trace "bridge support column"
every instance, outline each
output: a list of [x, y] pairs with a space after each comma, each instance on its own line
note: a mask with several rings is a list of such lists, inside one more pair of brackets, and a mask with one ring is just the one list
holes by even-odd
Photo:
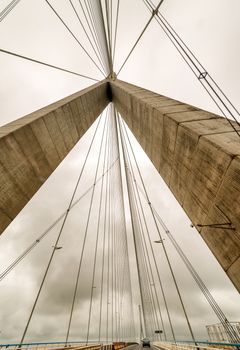
[[113, 101], [121, 114], [162, 177], [197, 229], [223, 268], [238, 290], [240, 290], [240, 145], [240, 139], [229, 124], [227, 120], [219, 116], [180, 102], [121, 81], [110, 81]]
[[107, 88], [109, 87], [107, 81], [103, 81], [50, 105], [29, 115], [19, 119], [0, 128], [0, 234], [4, 230], [21, 210], [78, 141], [107, 105], [109, 101]]

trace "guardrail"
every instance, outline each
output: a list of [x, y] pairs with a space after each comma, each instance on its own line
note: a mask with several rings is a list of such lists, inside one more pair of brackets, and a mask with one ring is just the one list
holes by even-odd
[[46, 349], [53, 350], [88, 350], [119, 350], [125, 347], [127, 343], [121, 342], [117, 342], [108, 344], [100, 343], [101, 344], [97, 343], [88, 344], [80, 342], [75, 341], [73, 342], [41, 342], [21, 343], [23, 344], [16, 343], [0, 344], [0, 349], [6, 349], [13, 350], [17, 349], [26, 350], [42, 350]]
[[177, 341], [176, 343], [172, 342], [154, 342], [153, 345], [163, 350], [212, 350], [221, 349], [225, 350], [227, 349], [231, 350], [236, 349], [240, 349], [240, 343], [230, 343], [214, 342], [200, 341], [196, 341], [196, 345], [194, 342], [190, 341]]
[[62, 350], [70, 349], [79, 350], [101, 350], [99, 349], [108, 350], [112, 350], [111, 344], [99, 344], [95, 343], [86, 345], [86, 343], [77, 342], [77, 341], [75, 342], [38, 342], [24, 343], [20, 344], [18, 343], [0, 344], [0, 349], [7, 349], [11, 350], [18, 349], [25, 350], [25, 349], [29, 350], [34, 349], [32, 350], [40, 349], [38, 350], [48, 349], [55, 350], [53, 349]]

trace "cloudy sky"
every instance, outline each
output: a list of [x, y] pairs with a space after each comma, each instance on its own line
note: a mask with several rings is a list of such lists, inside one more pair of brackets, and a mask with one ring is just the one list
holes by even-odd
[[[239, 22], [240, 4], [238, 0], [165, 0], [161, 8], [162, 12], [224, 90], [235, 105], [240, 108], [238, 96], [240, 76], [239, 59], [240, 26]], [[43, 0], [21, 0], [14, 10], [0, 24], [0, 48], [11, 51], [66, 68], [102, 80], [101, 75], [60, 23], [51, 12]], [[157, 23], [153, 21], [120, 74], [119, 78], [168, 96], [214, 112], [218, 112], [199, 83], [187, 68], [174, 48], [165, 37]], [[85, 135], [0, 238], [0, 272], [4, 269], [58, 217], [66, 208], [94, 131], [92, 127]], [[240, 317], [239, 295], [217, 262], [196, 231], [190, 227], [190, 222], [150, 162], [133, 139], [134, 144], [151, 200], [177, 240], [230, 320], [238, 321]], [[0, 126], [7, 123], [64, 97], [89, 85], [90, 81], [0, 53]], [[79, 217], [86, 218], [86, 207], [90, 197], [86, 197], [73, 212], [68, 221], [66, 229], [68, 235], [63, 237], [63, 249], [58, 252], [33, 320], [26, 340], [63, 340], [67, 321], [66, 312], [74, 278], [71, 267], [77, 264], [79, 252], [77, 248], [81, 242], [84, 223]], [[58, 225], [23, 262], [0, 283], [0, 342], [17, 342], [20, 338], [50, 253], [59, 229]], [[141, 0], [120, 0], [119, 24], [117, 37], [115, 66], [118, 70], [149, 17], [149, 13]], [[175, 254], [170, 245], [166, 242], [197, 338], [206, 339], [205, 325], [218, 322]], [[74, 322], [72, 338], [78, 339], [78, 330], [86, 326], [86, 318], [89, 302], [89, 283], [87, 259], [85, 259], [85, 268], [82, 272], [82, 282], [78, 300], [81, 316]], [[177, 332], [180, 338], [189, 337], [168, 276], [163, 272]], [[67, 0], [51, 0], [53, 4], [85, 45], [90, 49]], [[96, 161], [94, 155], [90, 160], [79, 194], [91, 184], [92, 179], [88, 177]], [[136, 317], [138, 301], [138, 291], [134, 291], [134, 312]], [[0, 0], [0, 10], [9, 3], [9, 0]], [[135, 287], [135, 271], [132, 267], [132, 282]], [[97, 325], [96, 319], [92, 331], [93, 336]], [[91, 238], [88, 243], [90, 248], [92, 243]]]

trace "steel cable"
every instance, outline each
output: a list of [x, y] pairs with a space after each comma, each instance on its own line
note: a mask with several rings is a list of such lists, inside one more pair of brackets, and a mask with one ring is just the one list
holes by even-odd
[[[143, 259], [141, 259], [144, 263], [144, 268], [146, 271], [147, 276], [145, 280], [144, 285], [148, 286], [148, 298], [150, 298], [151, 302], [151, 307], [150, 314], [153, 314], [154, 320], [156, 324], [155, 330], [156, 329], [160, 329], [159, 324], [158, 317], [156, 311], [156, 301], [158, 304], [158, 309], [160, 313], [161, 313], [156, 290], [154, 278], [149, 256], [147, 249], [146, 242], [143, 231], [143, 226], [141, 218], [139, 206], [136, 192], [134, 188], [134, 183], [131, 183], [131, 186], [137, 214], [137, 219], [139, 223], [140, 233], [141, 231], [140, 238], [140, 243], [139, 243], [141, 246], [140, 251], [141, 249], [143, 255]], [[124, 137], [123, 138], [123, 152], [126, 152], [126, 159], [128, 159], [128, 164], [130, 165], [130, 169], [128, 165], [128, 171], [130, 171], [131, 167], [130, 160], [128, 152], [126, 148], [126, 143]], [[155, 298], [154, 298], [151, 286], [152, 286], [152, 282], [153, 283], [155, 294]], [[163, 328], [164, 330], [164, 326], [163, 324]]]
[[60, 21], [64, 26], [70, 34], [75, 40], [85, 53], [96, 67], [101, 73], [104, 77], [105, 76], [104, 73], [95, 61], [84, 47], [72, 31], [62, 18], [51, 4], [48, 0], [45, 0], [45, 1], [49, 7], [58, 18]]
[[0, 22], [11, 12], [20, 1], [21, 0], [12, 0], [0, 13]]
[[[86, 344], [88, 344], [89, 338], [90, 327], [92, 311], [93, 295], [95, 281], [97, 254], [98, 247], [99, 241], [100, 224], [102, 208], [103, 198], [103, 190], [104, 182], [102, 177], [101, 185], [100, 196], [100, 200], [98, 212], [97, 230], [95, 246], [94, 251], [94, 262], [92, 275], [91, 282], [91, 290], [89, 310], [88, 321], [87, 329]], [[109, 142], [108, 137], [108, 131], [107, 129], [106, 136], [103, 165], [103, 172], [105, 171], [107, 154], [107, 147]], [[109, 127], [109, 122], [108, 124], [108, 129]]]
[[[159, 223], [165, 232], [167, 236], [171, 242], [190, 273], [201, 290], [216, 315], [223, 326], [226, 332], [229, 336], [233, 343], [239, 343], [240, 340], [234, 329], [231, 325], [226, 316], [221, 309], [208, 289], [199, 275], [196, 271], [191, 263], [177, 242], [167, 227], [154, 207], [152, 205], [154, 213]], [[139, 184], [136, 184], [139, 188], [144, 199], [147, 201], [147, 199], [144, 194]]]
[[[64, 217], [66, 215], [67, 211], [65, 211], [39, 236], [38, 237], [32, 244], [28, 247], [1, 273], [0, 274], [0, 281], [4, 279], [33, 249], [38, 245], [41, 241]], [[70, 210], [76, 206], [86, 195], [90, 192], [94, 185], [92, 185], [75, 201], [71, 204]], [[96, 184], [101, 180], [104, 178], [104, 177], [115, 164], [117, 160], [115, 160], [112, 164], [109, 169], [108, 169], [96, 180]]]
[[[239, 122], [233, 113], [232, 114], [231, 107], [240, 117], [240, 114], [236, 108], [227, 97], [226, 95], [211, 76], [195, 57], [192, 52], [183, 41], [165, 18], [157, 13], [155, 18], [162, 29], [168, 37], [182, 57], [197, 78], [208, 94], [219, 109], [226, 118], [228, 122], [239, 137], [240, 137], [240, 132], [231, 120], [232, 119], [227, 118], [227, 115], [225, 111], [232, 117], [238, 126], [240, 126]], [[147, 0], [143, 0], [146, 5], [151, 12], [153, 9], [152, 5]], [[213, 83], [215, 84], [215, 89], [208, 80], [208, 76]], [[218, 104], [221, 103], [222, 107]], [[229, 102], [229, 106], [227, 105]], [[218, 90], [217, 92], [216, 87]], [[224, 112], [223, 107], [225, 110]]]
[[162, 246], [165, 257], [168, 264], [169, 269], [175, 286], [181, 306], [188, 326], [189, 331], [193, 341], [197, 345], [193, 332], [188, 316], [186, 310], [178, 284], [171, 264], [168, 255], [164, 242], [163, 242], [161, 233], [157, 224], [157, 222], [151, 206], [151, 203], [149, 199], [145, 184], [136, 158], [135, 153], [133, 149], [124, 123], [123, 124], [123, 125], [128, 142], [130, 146], [131, 152], [133, 156], [134, 161], [136, 165], [137, 170], [140, 177], [144, 192], [148, 200], [151, 213], [153, 220], [159, 236]]
[[98, 130], [101, 119], [101, 115], [98, 122], [95, 130], [89, 147], [82, 167], [75, 186], [72, 195], [65, 215], [54, 246], [47, 265], [45, 272], [43, 277], [38, 291], [32, 308], [23, 333], [19, 346], [20, 348], [24, 340], [30, 323], [34, 312], [38, 301], [48, 273], [50, 267], [56, 251], [55, 247], [56, 248], [60, 239], [66, 222], [75, 196], [77, 190], [87, 161], [94, 141]]
[[[106, 66], [104, 62], [104, 58], [103, 58], [101, 50], [99, 46], [98, 39], [95, 32], [94, 33], [94, 28], [93, 28], [90, 26], [94, 24], [91, 22], [91, 18], [88, 18], [86, 11], [89, 9], [85, 8], [87, 9], [85, 10], [83, 5], [80, 0], [79, 1], [79, 3], [81, 7], [83, 14], [87, 24], [93, 40], [95, 44], [100, 57], [101, 57], [101, 60], [104, 66], [104, 69], [107, 75], [106, 68]], [[85, 2], [85, 6], [87, 6], [86, 4]], [[89, 13], [88, 14], [89, 16]]]
[[52, 68], [65, 72], [82, 77], [88, 79], [98, 82], [99, 80], [76, 72], [59, 67], [51, 64], [34, 59], [29, 57], [18, 54], [14, 52], [2, 49], [0, 49], [0, 52], [10, 55], [20, 58], [36, 63]]
[[98, 60], [100, 65], [101, 65], [102, 69], [105, 70], [105, 69], [102, 62], [100, 57], [91, 40], [85, 28], [77, 11], [76, 8], [73, 3], [72, 0], [69, 0], [69, 2], [79, 22], [89, 42]]
[[76, 299], [77, 292], [78, 290], [79, 280], [82, 264], [83, 257], [88, 231], [89, 226], [90, 218], [92, 211], [93, 200], [95, 192], [97, 175], [99, 167], [100, 160], [103, 144], [104, 136], [106, 125], [107, 118], [105, 118], [104, 126], [103, 130], [103, 134], [102, 134], [100, 147], [98, 155], [97, 164], [95, 172], [94, 180], [94, 184], [91, 195], [90, 203], [88, 211], [87, 220], [85, 228], [82, 246], [81, 252], [79, 260], [78, 268], [77, 272], [75, 285], [73, 294], [71, 307], [68, 324], [65, 343], [66, 344], [68, 343], [69, 335], [72, 322], [73, 313]]
[[132, 53], [142, 37], [155, 15], [155, 13], [156, 13], [163, 2], [165, 0], [161, 0], [158, 4], [157, 6], [153, 12], [150, 18], [144, 27], [130, 51], [123, 63], [118, 71], [117, 75], [117, 77], [125, 65]]
[[[140, 198], [138, 188], [136, 184], [136, 179], [134, 173], [132, 164], [127, 146], [127, 145], [123, 132], [123, 139], [128, 160], [129, 166], [130, 164], [129, 172], [133, 179], [133, 187], [135, 187], [135, 194], [140, 207], [141, 213], [142, 218], [143, 216], [143, 220], [148, 239], [149, 245], [151, 249], [151, 253], [153, 258], [154, 264], [157, 274], [159, 282], [163, 296], [163, 298], [167, 312], [170, 326], [172, 333], [174, 341], [175, 339], [175, 335], [173, 329], [172, 323], [169, 312], [164, 291], [162, 286], [162, 282], [161, 279], [157, 265], [156, 259], [152, 244], [150, 237], [149, 231], [146, 218]], [[156, 289], [155, 282], [154, 283], [154, 288], [157, 302], [157, 306], [159, 311], [162, 327], [165, 340], [166, 340], [166, 333], [162, 316], [159, 301], [157, 295]], [[151, 279], [154, 281], [153, 272], [151, 266], [149, 256], [148, 257]], [[147, 247], [146, 243], [144, 235], [143, 234], [144, 246]]]

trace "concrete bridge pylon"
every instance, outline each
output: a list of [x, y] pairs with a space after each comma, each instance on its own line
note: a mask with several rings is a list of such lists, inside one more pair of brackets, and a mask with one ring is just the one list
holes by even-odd
[[119, 80], [103, 80], [101, 82], [19, 119], [0, 128], [0, 233], [2, 233], [74, 146], [111, 100], [132, 131], [162, 177], [200, 234], [238, 290], [240, 290], [240, 148], [239, 137], [225, 118]]

